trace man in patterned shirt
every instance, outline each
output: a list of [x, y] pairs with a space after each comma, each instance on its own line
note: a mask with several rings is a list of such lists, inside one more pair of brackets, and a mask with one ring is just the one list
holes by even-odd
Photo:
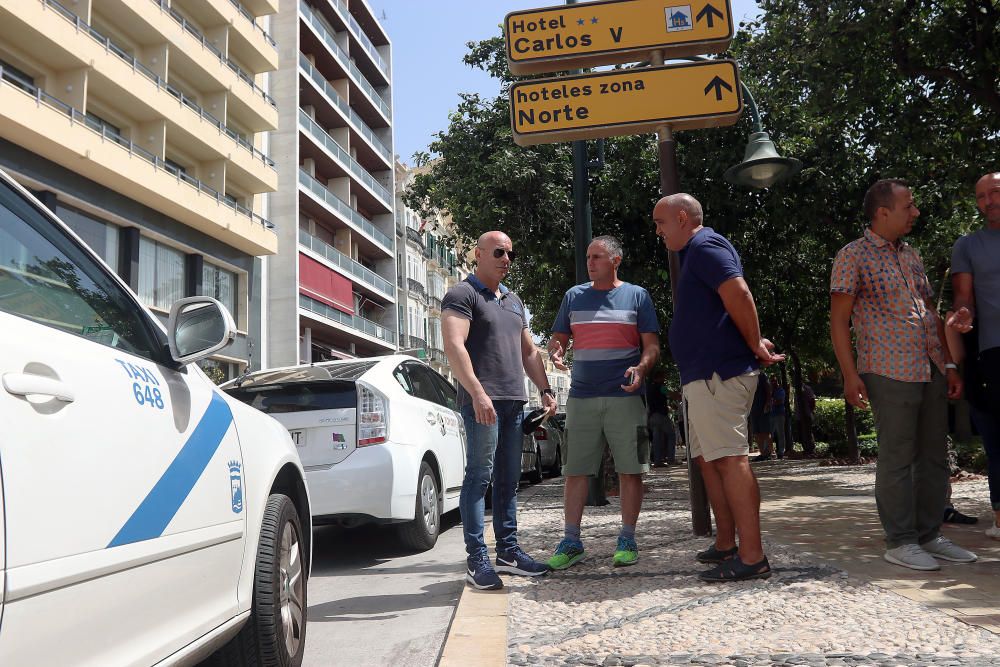
[[[944, 326], [932, 302], [933, 295], [918, 252], [901, 239], [910, 232], [919, 213], [906, 181], [886, 178], [873, 184], [864, 197], [864, 212], [871, 224], [862, 237], [842, 248], [835, 258], [831, 281], [831, 339], [843, 376], [846, 401], [862, 409], [870, 399], [875, 418], [879, 449], [875, 489], [878, 512], [886, 537], [885, 561], [918, 570], [939, 570], [936, 558], [957, 562], [973, 562], [977, 557], [939, 534], [950, 480], [946, 448], [947, 424], [947, 398], [959, 398], [963, 386], [945, 342]], [[857, 363], [851, 350], [851, 325], [857, 338]]]

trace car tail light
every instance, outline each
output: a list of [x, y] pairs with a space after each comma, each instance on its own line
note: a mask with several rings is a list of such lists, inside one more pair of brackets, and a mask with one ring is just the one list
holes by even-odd
[[547, 440], [547, 433], [544, 428], [537, 428], [534, 433], [535, 440]]
[[388, 430], [388, 402], [385, 396], [373, 389], [358, 382], [357, 437], [357, 447], [361, 447], [386, 442]]

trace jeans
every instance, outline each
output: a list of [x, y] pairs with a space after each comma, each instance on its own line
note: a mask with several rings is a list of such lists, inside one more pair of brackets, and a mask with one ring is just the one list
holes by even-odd
[[1000, 509], [1000, 416], [970, 405], [972, 421], [983, 440], [983, 445], [987, 456], [989, 492], [992, 509], [996, 511]]
[[904, 382], [869, 373], [863, 375], [875, 419], [879, 448], [876, 469], [875, 493], [879, 516], [885, 532], [887, 548], [891, 549], [907, 544], [923, 544], [938, 537], [947, 500], [949, 473], [947, 458], [947, 388], [944, 376], [934, 368], [930, 382]]
[[774, 440], [776, 447], [778, 457], [783, 458], [786, 449], [785, 418], [785, 412], [775, 413], [770, 413], [771, 425], [771, 430], [774, 436]]
[[521, 473], [523, 401], [501, 400], [492, 402], [497, 415], [496, 424], [487, 425], [476, 423], [474, 407], [470, 404], [462, 405], [461, 412], [465, 426], [467, 441], [466, 467], [459, 504], [467, 553], [471, 556], [487, 553], [484, 537], [485, 492], [493, 479], [492, 502], [493, 521], [497, 552], [502, 553], [517, 545], [516, 496]]

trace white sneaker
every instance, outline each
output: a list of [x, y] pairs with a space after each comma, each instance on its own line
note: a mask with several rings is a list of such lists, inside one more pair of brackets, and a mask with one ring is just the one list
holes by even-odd
[[934, 557], [954, 562], [965, 563], [973, 562], [977, 560], [977, 555], [953, 543], [947, 538], [943, 536], [938, 537], [919, 546]]
[[912, 569], [926, 571], [935, 570], [939, 570], [940, 566], [932, 556], [918, 545], [914, 544], [905, 544], [898, 547], [886, 551], [883, 557], [887, 561], [891, 563]]
[[997, 526], [995, 522], [993, 522], [990, 528], [986, 529], [985, 534], [989, 537], [996, 540], [1000, 540], [1000, 526]]

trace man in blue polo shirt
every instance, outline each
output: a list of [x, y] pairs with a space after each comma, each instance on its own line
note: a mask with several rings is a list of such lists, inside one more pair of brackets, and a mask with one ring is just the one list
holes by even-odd
[[679, 369], [684, 397], [687, 403], [690, 453], [701, 469], [717, 527], [716, 541], [710, 548], [697, 554], [697, 561], [717, 565], [699, 575], [702, 580], [714, 582], [770, 577], [770, 568], [762, 548], [759, 518], [760, 497], [758, 484], [749, 464], [747, 419], [757, 385], [760, 368], [783, 360], [785, 356], [773, 354], [773, 344], [761, 336], [754, 300], [744, 280], [740, 258], [728, 240], [703, 224], [702, 205], [689, 194], [677, 194], [662, 198], [652, 211], [657, 234], [668, 249], [679, 253], [681, 268], [678, 278], [673, 320], [669, 332], [670, 351]]

